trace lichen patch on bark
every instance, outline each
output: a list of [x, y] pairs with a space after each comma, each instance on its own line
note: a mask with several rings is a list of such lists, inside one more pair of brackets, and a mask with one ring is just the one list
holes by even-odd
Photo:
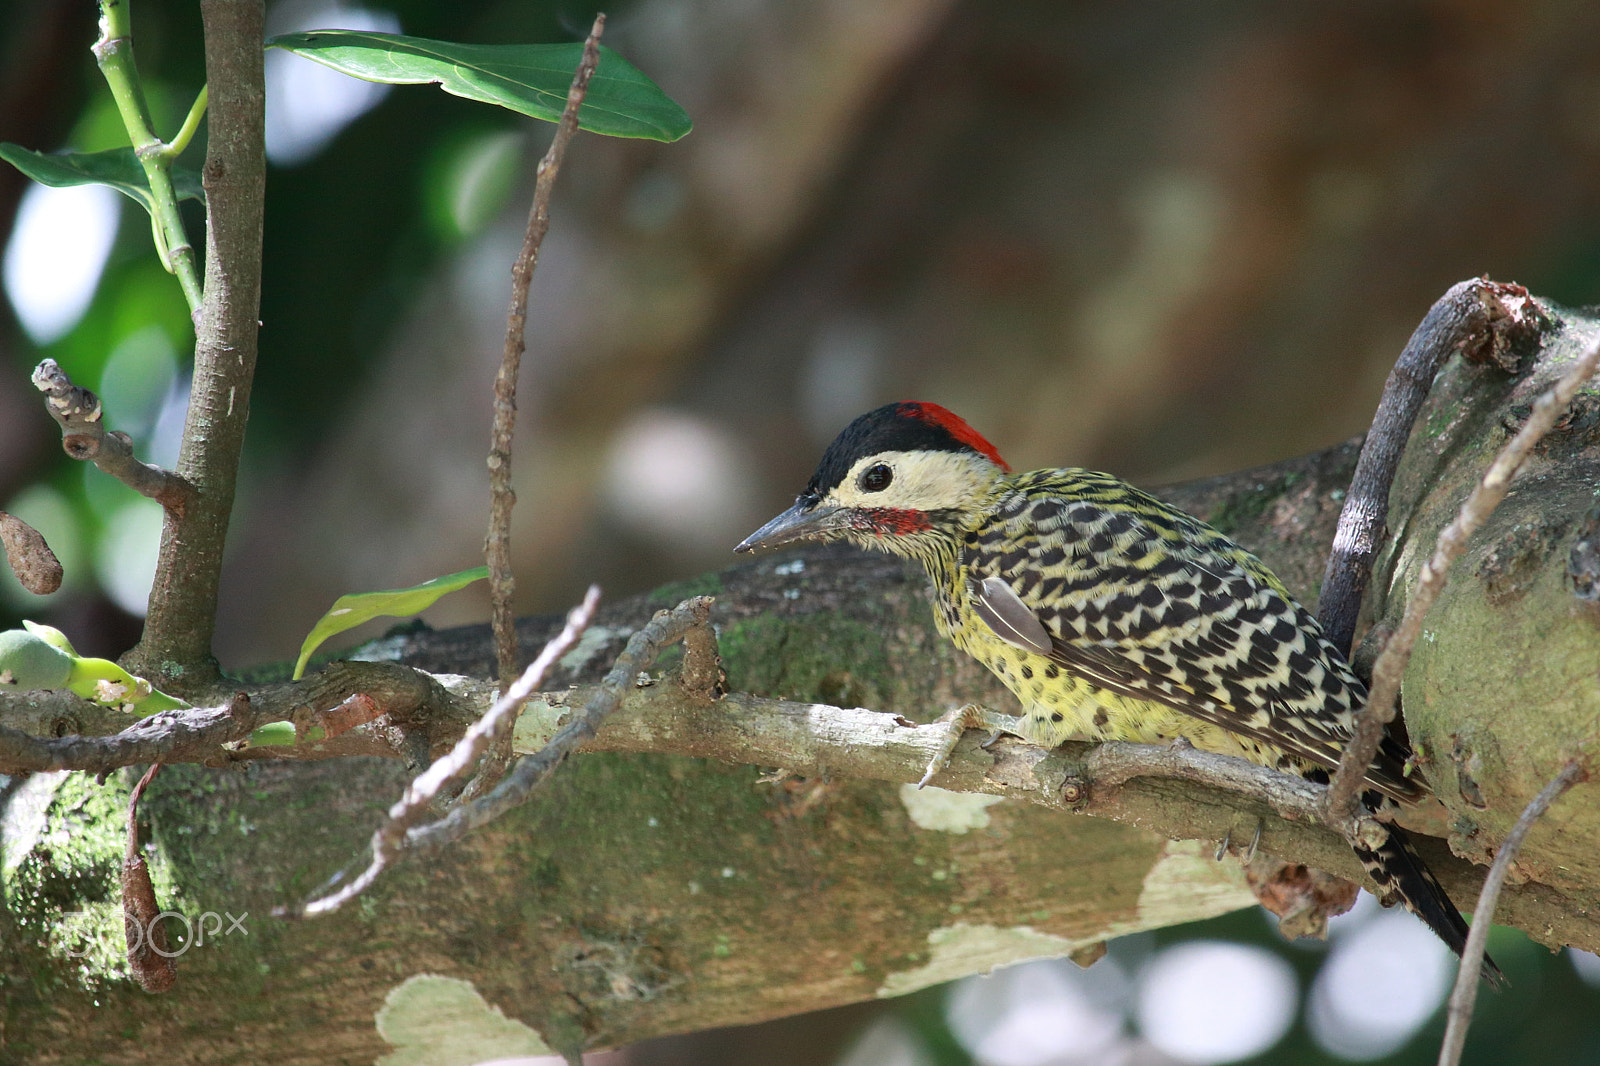
[[554, 1053], [537, 1031], [505, 1015], [496, 1007], [488, 1003], [469, 981], [433, 974], [415, 974], [389, 991], [374, 1020], [380, 1036], [397, 1049], [378, 1060], [379, 1066], [463, 1066], [498, 1059], [526, 1056], [546, 1056]]

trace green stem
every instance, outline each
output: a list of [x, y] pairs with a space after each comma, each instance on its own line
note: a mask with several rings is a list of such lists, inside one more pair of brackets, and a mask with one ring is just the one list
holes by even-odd
[[151, 189], [154, 218], [165, 239], [164, 266], [177, 277], [192, 314], [198, 310], [203, 296], [193, 251], [183, 227], [169, 171], [171, 159], [166, 146], [154, 134], [134, 61], [129, 14], [130, 0], [100, 0], [100, 35], [92, 49], [118, 107], [137, 157], [141, 162]]
[[197, 130], [207, 108], [209, 96], [208, 86], [203, 85], [184, 122], [176, 136], [166, 146], [161, 153], [169, 163], [173, 161], [185, 151]]

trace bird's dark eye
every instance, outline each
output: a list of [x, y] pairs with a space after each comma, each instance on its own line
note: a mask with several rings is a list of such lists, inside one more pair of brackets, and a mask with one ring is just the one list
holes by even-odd
[[878, 492], [887, 488], [893, 480], [893, 470], [886, 464], [878, 463], [865, 470], [859, 480], [860, 487], [865, 491], [872, 492]]

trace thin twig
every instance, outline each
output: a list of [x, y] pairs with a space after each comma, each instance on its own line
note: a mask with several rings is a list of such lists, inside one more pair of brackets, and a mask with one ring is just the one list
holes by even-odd
[[1476, 999], [1481, 964], [1503, 882], [1528, 832], [1554, 801], [1575, 783], [1587, 776], [1583, 763], [1574, 758], [1528, 805], [1500, 846], [1473, 911], [1473, 921], [1464, 947], [1454, 988], [1447, 1007], [1447, 1025], [1438, 1060], [1439, 1066], [1455, 1066], [1460, 1060]]
[[151, 765], [133, 789], [128, 804], [125, 856], [121, 872], [121, 886], [127, 956], [130, 969], [144, 991], [154, 993], [168, 991], [176, 982], [176, 969], [172, 960], [179, 952], [169, 951], [164, 925], [160, 919], [162, 913], [146, 863], [139, 848], [138, 806], [144, 791], [160, 770], [162, 764], [158, 762]]
[[113, 736], [89, 736], [39, 737], [0, 725], [0, 767], [6, 773], [81, 770], [102, 774], [124, 766], [159, 761], [187, 761], [195, 755], [213, 753], [221, 744], [247, 736], [257, 720], [248, 697], [239, 692], [227, 707], [172, 710], [145, 717]]
[[[267, 683], [254, 688], [252, 696], [232, 695], [228, 703], [167, 711], [130, 722], [127, 714], [90, 703], [65, 690], [49, 692], [0, 692], [0, 774], [51, 770], [83, 770], [100, 774], [128, 765], [153, 762], [218, 764], [239, 759], [265, 758], [326, 759], [347, 756], [410, 757], [413, 738], [455, 738], [463, 734], [489, 704], [456, 697], [429, 674], [391, 662], [336, 662], [299, 681]], [[224, 746], [244, 738], [261, 724], [285, 720], [294, 722], [299, 740], [292, 746], [277, 745], [236, 750]]]
[[1537, 442], [1554, 427], [1576, 394], [1600, 364], [1600, 339], [1581, 355], [1555, 385], [1539, 396], [1526, 423], [1501, 451], [1465, 501], [1456, 517], [1440, 535], [1432, 557], [1423, 567], [1410, 596], [1404, 616], [1375, 663], [1367, 707], [1357, 718], [1355, 731], [1329, 787], [1327, 814], [1331, 825], [1356, 816], [1361, 783], [1381, 741], [1385, 725], [1392, 720], [1404, 670], [1421, 632], [1424, 618], [1444, 586], [1450, 565], [1465, 549], [1468, 540], [1506, 495], [1511, 481]]
[[[596, 15], [551, 144], [538, 166], [536, 184], [522, 246], [512, 268], [512, 292], [501, 364], [495, 379], [491, 445], [487, 460], [491, 483], [491, 509], [484, 551], [489, 571], [491, 610], [498, 678], [503, 694], [517, 674], [517, 641], [513, 605], [514, 583], [510, 547], [511, 514], [516, 500], [512, 485], [512, 450], [516, 413], [516, 391], [521, 359], [524, 352], [529, 289], [542, 244], [549, 227], [549, 206], [554, 186], [567, 146], [578, 129], [578, 113], [599, 60], [598, 42], [604, 28], [605, 14]], [[509, 731], [497, 737], [461, 796], [464, 802], [478, 797], [502, 777], [511, 756]]]
[[338, 891], [304, 904], [296, 913], [306, 916], [332, 912], [368, 888], [389, 864], [397, 860], [406, 844], [406, 831], [438, 796], [448, 782], [470, 768], [486, 748], [502, 723], [513, 721], [530, 694], [537, 690], [548, 670], [576, 643], [593, 618], [599, 599], [599, 587], [591, 586], [583, 603], [570, 613], [565, 627], [544, 649], [529, 667], [452, 749], [411, 782], [400, 800], [391, 807], [386, 822], [375, 831], [372, 842], [372, 859], [364, 871]]
[[1440, 366], [1451, 353], [1479, 343], [1492, 349], [1489, 359], [1506, 345], [1519, 343], [1536, 332], [1545, 318], [1522, 287], [1476, 278], [1456, 284], [1431, 307], [1406, 344], [1387, 379], [1371, 427], [1366, 436], [1344, 504], [1319, 595], [1318, 618], [1330, 642], [1348, 655], [1351, 650], [1361, 602], [1370, 577], [1372, 561], [1387, 518], [1390, 488], [1413, 425]]
[[685, 649], [680, 679], [683, 688], [693, 697], [709, 700], [719, 700], [727, 693], [727, 677], [720, 654], [715, 632], [707, 621], [689, 626], [683, 637]]
[[35, 387], [47, 396], [46, 409], [63, 430], [63, 449], [70, 457], [82, 461], [92, 461], [99, 469], [162, 505], [167, 512], [181, 516], [196, 497], [195, 486], [177, 474], [143, 462], [135, 457], [130, 437], [125, 433], [106, 430], [101, 401], [92, 391], [74, 384], [54, 359], [46, 358], [34, 370], [32, 380]]
[[[658, 611], [649, 623], [635, 633], [584, 707], [582, 714], [561, 728], [538, 753], [524, 757], [489, 794], [473, 802], [460, 805], [441, 821], [413, 829], [406, 835], [408, 848], [436, 847], [453, 841], [525, 801], [535, 788], [572, 752], [595, 736], [602, 722], [621, 702], [624, 696], [635, 689], [639, 673], [649, 667], [662, 652], [693, 630], [706, 626], [713, 598], [703, 596], [686, 599], [671, 610]], [[690, 697], [704, 699], [709, 694], [697, 693]]]

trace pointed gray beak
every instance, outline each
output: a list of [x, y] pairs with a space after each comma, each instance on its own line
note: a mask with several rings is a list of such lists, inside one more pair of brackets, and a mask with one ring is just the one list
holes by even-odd
[[802, 495], [792, 507], [775, 517], [735, 546], [734, 552], [753, 552], [760, 548], [771, 548], [799, 540], [823, 537], [843, 531], [848, 526], [843, 511], [837, 507], [822, 505], [814, 496]]

